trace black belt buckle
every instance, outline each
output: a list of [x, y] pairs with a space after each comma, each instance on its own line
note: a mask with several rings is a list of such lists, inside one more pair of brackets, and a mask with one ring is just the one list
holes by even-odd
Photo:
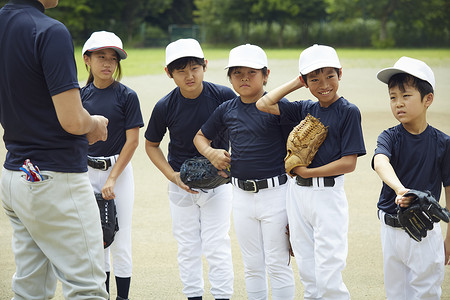
[[[108, 157], [108, 159], [100, 159], [89, 157], [88, 158], [88, 165], [96, 169], [99, 169], [103, 171], [109, 170], [108, 169], [110, 165], [110, 161]], [[109, 161], [109, 165], [108, 163]]]
[[242, 183], [244, 183], [244, 190], [256, 193], [260, 190], [259, 189], [255, 180], [246, 180]]
[[108, 165], [106, 160], [104, 159], [97, 159], [98, 164], [99, 163], [101, 163], [104, 165], [100, 168], [99, 169], [104, 171], [108, 170]]

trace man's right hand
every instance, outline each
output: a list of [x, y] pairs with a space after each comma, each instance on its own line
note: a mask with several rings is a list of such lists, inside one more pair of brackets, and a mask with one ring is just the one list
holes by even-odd
[[92, 117], [91, 115], [92, 121], [92, 125], [91, 130], [86, 134], [87, 140], [88, 138], [89, 145], [91, 145], [98, 141], [106, 141], [108, 135], [107, 132], [108, 119], [103, 116], [99, 115], [93, 115]]

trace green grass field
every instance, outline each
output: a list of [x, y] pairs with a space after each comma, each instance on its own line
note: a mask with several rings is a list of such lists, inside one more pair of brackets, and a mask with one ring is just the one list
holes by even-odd
[[[360, 66], [381, 67], [388, 66], [397, 60], [400, 56], [408, 56], [423, 60], [431, 66], [450, 65], [450, 49], [387, 49], [383, 50], [373, 49], [337, 49], [343, 67], [350, 67], [354, 68]], [[151, 74], [162, 74], [165, 64], [164, 65], [165, 48], [147, 48], [145, 49], [125, 49], [128, 54], [128, 58], [121, 62], [123, 70], [124, 76], [137, 76]], [[304, 49], [265, 49], [270, 65], [270, 61], [276, 59], [298, 59], [300, 52]], [[205, 47], [204, 52], [205, 56], [208, 60], [227, 59], [230, 49], [220, 48], [211, 48]], [[81, 82], [87, 79], [87, 73], [81, 55], [81, 48], [77, 47], [75, 50], [75, 56], [78, 68], [78, 77]]]

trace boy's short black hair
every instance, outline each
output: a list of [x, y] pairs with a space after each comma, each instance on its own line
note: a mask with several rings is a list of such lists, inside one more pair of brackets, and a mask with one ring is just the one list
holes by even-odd
[[[305, 75], [301, 75], [303, 80], [304, 80], [305, 83], [307, 83], [307, 75], [313, 73], [316, 75], [318, 75], [321, 71], [322, 73], [324, 68], [319, 68], [321, 69], [317, 69]], [[339, 77], [339, 70], [341, 69], [337, 68], [334, 68], [334, 69], [338, 75]]]
[[184, 57], [177, 59], [172, 62], [168, 65], [167, 66], [168, 71], [171, 77], [174, 70], [184, 69], [186, 66], [191, 65], [201, 65], [204, 69], [206, 66], [205, 60], [204, 58], [190, 57]]
[[[228, 68], [227, 75], [230, 80], [230, 78], [232, 73], [235, 69], [240, 68], [242, 67], [238, 66], [235, 66], [237, 67], [232, 67]], [[264, 77], [268, 75], [268, 68], [266, 67], [261, 68], [263, 69], [259, 69], [261, 70]]]
[[399, 73], [394, 75], [389, 79], [388, 84], [388, 88], [390, 89], [394, 87], [399, 87], [400, 91], [405, 92], [405, 84], [409, 85], [415, 88], [419, 91], [422, 100], [427, 95], [434, 92], [433, 88], [429, 82], [425, 81], [407, 73]]

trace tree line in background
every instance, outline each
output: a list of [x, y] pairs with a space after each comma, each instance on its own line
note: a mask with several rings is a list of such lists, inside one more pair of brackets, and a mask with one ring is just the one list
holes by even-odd
[[[450, 1], [444, 0], [302, 0], [178, 0], [60, 0], [58, 8], [48, 10], [47, 14], [63, 22], [69, 29], [76, 44], [82, 44], [93, 31], [104, 30], [112, 31], [119, 35], [129, 47], [155, 47], [164, 46], [170, 41], [184, 37], [194, 37], [204, 43], [221, 46], [251, 43], [266, 47], [287, 47], [308, 46], [313, 43], [320, 43], [340, 47], [374, 47], [378, 48], [401, 47], [450, 47]], [[0, 0], [0, 7], [8, 2]]]

